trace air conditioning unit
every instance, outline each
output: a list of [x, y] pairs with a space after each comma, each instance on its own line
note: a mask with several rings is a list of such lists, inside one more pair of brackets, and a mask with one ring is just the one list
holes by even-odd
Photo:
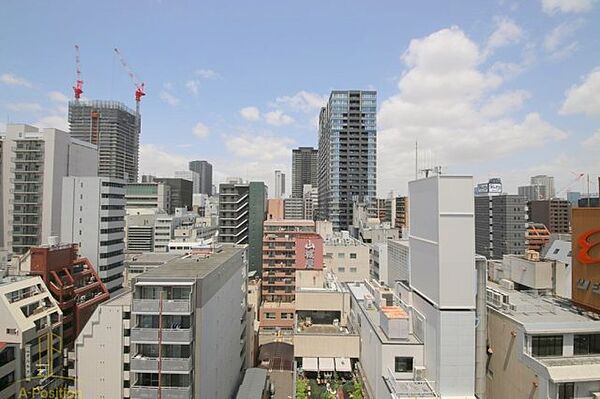
[[503, 288], [511, 290], [514, 290], [514, 282], [506, 279], [501, 279], [500, 282], [500, 286]]
[[421, 381], [426, 379], [426, 367], [422, 366], [415, 366], [413, 370], [413, 377], [415, 381]]

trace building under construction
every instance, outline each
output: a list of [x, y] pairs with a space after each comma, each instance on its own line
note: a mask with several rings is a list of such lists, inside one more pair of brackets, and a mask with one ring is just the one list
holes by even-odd
[[129, 108], [122, 103], [114, 101], [82, 101], [77, 100], [69, 102], [69, 115], [70, 133], [75, 138], [89, 142], [98, 146], [99, 163], [98, 168], [98, 176], [123, 179], [129, 182], [136, 182], [138, 174], [138, 157], [141, 120], [139, 113]]

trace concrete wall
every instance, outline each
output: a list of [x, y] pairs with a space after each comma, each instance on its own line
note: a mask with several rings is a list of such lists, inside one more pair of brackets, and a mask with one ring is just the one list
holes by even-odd
[[535, 289], [553, 289], [553, 267], [552, 262], [540, 261], [532, 261], [516, 256], [505, 256], [503, 258], [503, 262], [510, 272], [510, 280], [516, 283]]
[[[323, 248], [324, 254], [324, 265], [337, 276], [338, 281], [345, 282], [361, 281], [369, 278], [369, 247], [363, 244], [355, 245], [329, 245], [325, 243]], [[350, 254], [356, 254], [356, 258], [352, 259]], [[355, 269], [357, 271], [350, 271]]]
[[307, 334], [303, 333], [293, 335], [294, 357], [340, 357], [359, 358], [360, 352], [360, 339], [359, 335], [342, 335], [320, 334]]
[[350, 294], [347, 292], [335, 292], [303, 291], [298, 291], [296, 294], [296, 311], [312, 311], [340, 311], [340, 324], [344, 326], [346, 323], [348, 314], [350, 310]]

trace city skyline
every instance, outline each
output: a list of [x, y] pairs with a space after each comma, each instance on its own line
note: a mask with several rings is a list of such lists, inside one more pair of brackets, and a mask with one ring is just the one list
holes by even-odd
[[[148, 90], [141, 107], [140, 174], [173, 175], [176, 170], [185, 170], [190, 159], [206, 159], [215, 165], [215, 182], [222, 182], [226, 176], [240, 176], [249, 180], [270, 181], [272, 170], [281, 169], [290, 179], [292, 148], [317, 145], [317, 121], [319, 109], [333, 89], [375, 89], [378, 93], [378, 197], [392, 190], [406, 195], [406, 182], [414, 176], [414, 143], [418, 138], [424, 166], [440, 163], [448, 173], [472, 173], [477, 182], [500, 176], [508, 193], [527, 183], [528, 177], [541, 173], [555, 176], [557, 191], [569, 184], [574, 173], [589, 173], [595, 182], [594, 154], [600, 141], [597, 122], [600, 108], [591, 96], [600, 81], [597, 38], [599, 28], [591, 22], [599, 16], [600, 8], [594, 0], [545, 0], [523, 4], [507, 1], [457, 6], [435, 3], [407, 7], [389, 2], [373, 5], [355, 3], [353, 7], [340, 7], [338, 2], [317, 9], [308, 5], [236, 5], [173, 6], [151, 1], [140, 22], [137, 5], [104, 4], [96, 9], [93, 21], [110, 18], [111, 35], [98, 35], [90, 21], [72, 17], [76, 10], [41, 3], [32, 14], [16, 2], [5, 7], [8, 22], [0, 28], [3, 37], [16, 35], [21, 15], [28, 15], [33, 25], [49, 18], [55, 20], [57, 28], [41, 38], [33, 32], [19, 30], [19, 42], [6, 42], [0, 67], [0, 131], [7, 120], [66, 129], [66, 107], [75, 77], [74, 44], [80, 44], [85, 99], [118, 100], [133, 108], [133, 86], [111, 51], [118, 46]], [[364, 29], [359, 42], [364, 58], [343, 42], [333, 47], [314, 39], [328, 36], [348, 23], [377, 23], [377, 29]], [[151, 29], [158, 23], [170, 33], [156, 41]], [[422, 79], [438, 82], [434, 88], [413, 83]], [[180, 35], [201, 38], [172, 45]], [[442, 58], [453, 74], [435, 66]], [[223, 22], [236, 21], [226, 32]], [[311, 56], [318, 57], [325, 62], [310, 63]], [[579, 182], [572, 190], [583, 190]], [[284, 32], [283, 38], [271, 33]]]

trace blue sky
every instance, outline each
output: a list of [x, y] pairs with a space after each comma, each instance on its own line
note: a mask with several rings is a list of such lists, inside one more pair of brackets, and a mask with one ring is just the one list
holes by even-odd
[[390, 190], [406, 193], [406, 182], [414, 176], [414, 141], [419, 140], [421, 165], [441, 164], [447, 172], [473, 174], [477, 181], [500, 175], [509, 191], [527, 182], [529, 176], [540, 173], [555, 174], [559, 190], [569, 184], [575, 172], [589, 173], [593, 179], [599, 174], [600, 124], [600, 6], [597, 0], [475, 1], [366, 2], [367, 1], [163, 1], [43, 2], [3, 1], [0, 29], [0, 121], [22, 122], [51, 127], [66, 127], [66, 99], [71, 97], [75, 77], [74, 44], [80, 45], [85, 99], [116, 99], [134, 107], [132, 83], [111, 50], [117, 46], [146, 87], [147, 95], [142, 101], [141, 172], [168, 176], [194, 158], [213, 162], [217, 182], [229, 175], [264, 180], [272, 186], [273, 169], [291, 169], [291, 147], [317, 144], [316, 116], [330, 89], [377, 89], [379, 109], [378, 191], [382, 196]]

